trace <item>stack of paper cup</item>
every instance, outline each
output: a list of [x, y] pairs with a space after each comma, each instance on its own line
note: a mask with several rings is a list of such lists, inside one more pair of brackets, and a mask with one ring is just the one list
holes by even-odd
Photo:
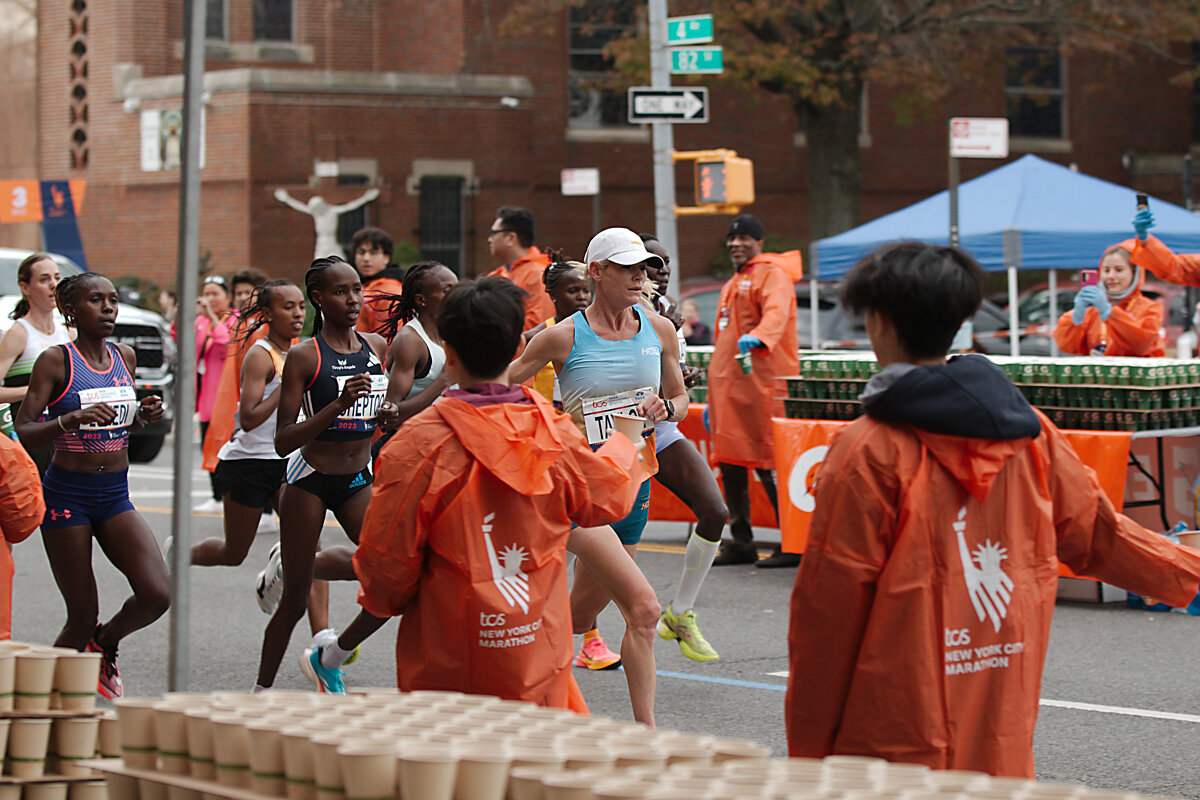
[[50, 709], [50, 696], [54, 681], [57, 657], [55, 653], [42, 650], [25, 649], [17, 652], [15, 659], [14, 690], [14, 709], [18, 711], [45, 711]]
[[96, 692], [100, 666], [101, 654], [92, 652], [72, 652], [68, 654], [59, 654], [56, 660], [54, 679], [54, 688], [60, 699], [59, 704], [63, 711], [84, 712], [94, 711]]
[[7, 759], [10, 774], [19, 778], [32, 778], [41, 777], [45, 772], [45, 765], [52, 721], [48, 718], [15, 718], [10, 724]]
[[124, 698], [114, 702], [117, 709], [122, 757], [127, 767], [145, 770], [153, 770], [157, 768], [157, 741], [155, 723], [155, 706], [158, 701], [152, 698]]
[[94, 757], [100, 719], [93, 717], [82, 717], [80, 718], [59, 718], [54, 721], [53, 730], [54, 752], [58, 761], [58, 773], [68, 777], [89, 777], [92, 773], [87, 767], [79, 766], [79, 762], [89, 760]]

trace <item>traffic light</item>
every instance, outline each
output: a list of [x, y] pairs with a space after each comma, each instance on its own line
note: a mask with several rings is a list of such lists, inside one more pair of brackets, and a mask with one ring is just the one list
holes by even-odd
[[676, 214], [701, 214], [738, 213], [742, 206], [752, 204], [755, 199], [753, 171], [753, 163], [750, 159], [738, 157], [736, 152], [725, 148], [705, 151], [675, 152], [674, 160], [694, 159], [695, 165], [695, 207], [676, 207]]

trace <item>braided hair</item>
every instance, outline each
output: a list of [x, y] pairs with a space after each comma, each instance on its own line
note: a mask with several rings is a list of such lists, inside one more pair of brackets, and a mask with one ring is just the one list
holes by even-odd
[[312, 337], [317, 336], [323, 327], [323, 318], [321, 309], [314, 297], [314, 292], [322, 288], [324, 281], [325, 272], [332, 267], [339, 265], [351, 266], [342, 258], [335, 255], [315, 259], [306, 273], [304, 282], [306, 299], [313, 305], [313, 316]]
[[275, 295], [275, 290], [284, 286], [296, 286], [292, 281], [285, 279], [277, 279], [266, 282], [253, 291], [245, 309], [235, 326], [234, 331], [233, 343], [237, 344], [239, 349], [247, 343], [249, 339], [260, 326], [267, 324], [267, 315]]
[[437, 261], [430, 260], [417, 263], [408, 268], [405, 274], [400, 295], [381, 293], [375, 295], [375, 302], [381, 305], [387, 302], [386, 320], [375, 332], [383, 335], [386, 340], [390, 341], [404, 324], [417, 316], [416, 298], [418, 294], [424, 295], [424, 281], [426, 276], [435, 269], [446, 266]]
[[69, 310], [83, 288], [86, 282], [97, 279], [105, 279], [106, 276], [96, 273], [86, 272], [68, 276], [59, 282], [55, 291], [55, 297], [56, 305], [67, 326], [75, 327], [74, 313]]
[[546, 292], [552, 296], [564, 280], [576, 279], [587, 282], [588, 277], [586, 265], [581, 262], [568, 260], [560, 258], [555, 253], [555, 257], [543, 272], [542, 279]]

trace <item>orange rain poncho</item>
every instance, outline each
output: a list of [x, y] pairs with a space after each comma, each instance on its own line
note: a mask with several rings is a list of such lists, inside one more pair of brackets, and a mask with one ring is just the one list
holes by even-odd
[[1178, 285], [1185, 286], [1200, 287], [1200, 254], [1175, 254], [1154, 236], [1150, 234], [1145, 241], [1133, 239], [1132, 260], [1147, 269], [1161, 280]]
[[538, 247], [532, 246], [527, 253], [511, 265], [500, 267], [488, 273], [488, 277], [496, 276], [510, 279], [530, 295], [525, 302], [525, 318], [523, 330], [527, 331], [537, 326], [554, 315], [554, 304], [546, 290], [542, 279], [544, 271], [550, 265], [550, 257], [542, 252]]
[[45, 511], [40, 477], [36, 466], [21, 444], [6, 436], [0, 436], [0, 530], [4, 540], [0, 547], [0, 639], [11, 639], [12, 584], [15, 570], [10, 546], [23, 541], [42, 523]]
[[614, 437], [593, 454], [571, 421], [528, 387], [513, 387], [522, 401], [478, 406], [448, 395], [407, 421], [381, 452], [371, 497], [353, 563], [361, 584], [358, 601], [369, 613], [382, 617], [402, 615], [396, 647], [398, 688], [456, 690], [567, 708], [574, 683], [570, 673], [573, 643], [565, 554], [572, 521], [587, 527], [608, 524], [627, 515], [642, 479], [635, 449], [625, 437]]
[[999, 370], [977, 356], [965, 356], [943, 366], [915, 368], [872, 401], [863, 398], [867, 414], [842, 429], [833, 440], [817, 479], [815, 515], [791, 600], [789, 685], [785, 707], [790, 755], [819, 758], [832, 753], [875, 756], [937, 768], [979, 770], [998, 775], [1034, 777], [1033, 737], [1061, 560], [1077, 574], [1094, 577], [1181, 607], [1194, 599], [1200, 578], [1200, 554], [1143, 529], [1116, 511], [1063, 435], [1039, 412], [1033, 412]]
[[[716, 461], [756, 468], [775, 469], [771, 416], [782, 416], [782, 385], [776, 378], [798, 374], [799, 366], [795, 291], [791, 274], [778, 266], [778, 254], [763, 254], [752, 259], [723, 286], [719, 299], [713, 352], [708, 375], [713, 454]], [[752, 374], [744, 375], [736, 358], [738, 354], [737, 340], [744, 334], [751, 334], [765, 343], [765, 350], [752, 350]]]
[[[1075, 324], [1071, 311], [1067, 311], [1060, 317], [1053, 337], [1064, 354], [1089, 355], [1101, 342], [1105, 344], [1104, 356], [1161, 357], [1165, 355], [1165, 343], [1162, 335], [1163, 311], [1160, 303], [1145, 297], [1141, 291], [1145, 276], [1144, 270], [1136, 270], [1138, 284], [1128, 296], [1114, 303], [1109, 318], [1102, 321], [1096, 308], [1088, 308], [1081, 324]], [[1119, 245], [1131, 254], [1135, 247], [1135, 240], [1126, 240]]]

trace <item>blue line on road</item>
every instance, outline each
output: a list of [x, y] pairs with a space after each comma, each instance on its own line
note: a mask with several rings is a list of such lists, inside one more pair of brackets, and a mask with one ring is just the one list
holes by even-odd
[[705, 676], [665, 671], [656, 671], [657, 676], [742, 687], [778, 691], [786, 691], [785, 685], [763, 683]]

